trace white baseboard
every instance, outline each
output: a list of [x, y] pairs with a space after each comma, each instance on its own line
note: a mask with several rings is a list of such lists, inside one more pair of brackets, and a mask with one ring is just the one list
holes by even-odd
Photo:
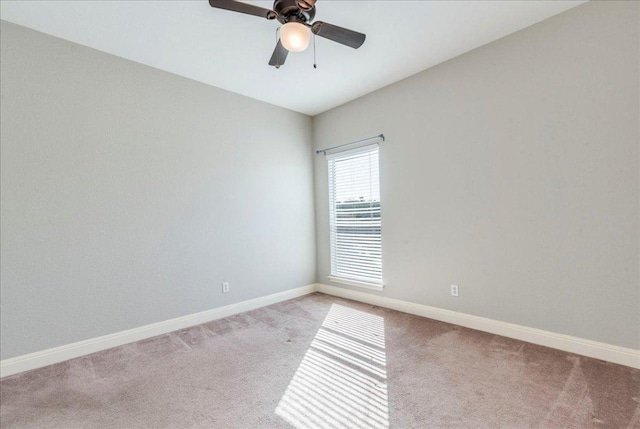
[[316, 291], [331, 295], [395, 310], [466, 327], [565, 351], [618, 364], [640, 369], [640, 350], [631, 349], [537, 329], [457, 312], [399, 300], [377, 295], [321, 284], [316, 284]]
[[424, 317], [528, 342], [614, 363], [640, 369], [640, 351], [523, 326], [414, 303], [322, 284], [314, 284], [222, 307], [128, 330], [37, 352], [0, 361], [0, 378], [57, 363], [89, 354], [185, 328], [306, 295], [317, 291], [326, 294], [366, 303]]
[[22, 372], [50, 365], [89, 354], [126, 344], [160, 335], [247, 311], [306, 295], [315, 291], [315, 284], [298, 288], [205, 311], [139, 327], [66, 345], [24, 355], [0, 361], [0, 377], [8, 376]]

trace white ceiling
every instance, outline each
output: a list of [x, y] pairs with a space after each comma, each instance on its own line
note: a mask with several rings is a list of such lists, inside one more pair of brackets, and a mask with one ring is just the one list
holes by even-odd
[[[315, 115], [562, 12], [585, 1], [352, 1], [318, 0], [316, 19], [366, 33], [368, 39], [358, 51], [317, 37], [317, 69], [313, 69], [313, 49], [289, 56], [286, 64], [278, 70], [267, 65], [275, 44], [277, 22], [209, 7], [208, 0], [190, 1], [54, 1], [0, 1], [0, 18], [33, 29], [240, 94], [310, 115]], [[250, 2], [270, 9], [272, 2]]]

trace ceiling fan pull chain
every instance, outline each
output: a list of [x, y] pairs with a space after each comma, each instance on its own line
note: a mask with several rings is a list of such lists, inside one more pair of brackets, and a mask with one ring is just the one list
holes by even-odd
[[315, 33], [311, 33], [313, 34], [313, 40], [314, 58], [314, 63], [313, 65], [314, 69], [317, 69], [316, 52], [316, 38]]

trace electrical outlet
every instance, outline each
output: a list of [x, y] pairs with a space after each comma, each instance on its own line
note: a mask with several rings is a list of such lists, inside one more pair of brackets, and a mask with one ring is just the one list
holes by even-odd
[[223, 282], [222, 285], [222, 292], [224, 293], [228, 293], [229, 291], [230, 285], [229, 287], [229, 282]]
[[459, 294], [459, 290], [458, 285], [451, 285], [451, 295], [457, 297]]

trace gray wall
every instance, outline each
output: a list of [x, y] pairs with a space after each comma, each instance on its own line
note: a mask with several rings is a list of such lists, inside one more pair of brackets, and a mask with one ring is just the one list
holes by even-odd
[[[639, 2], [594, 2], [576, 8], [314, 118], [314, 140], [316, 147], [326, 147], [382, 133], [388, 137], [381, 150], [383, 230], [383, 265], [386, 296], [627, 347], [640, 348], [639, 207], [639, 75]], [[319, 155], [315, 162], [318, 280], [326, 284], [329, 271], [327, 181], [325, 159]], [[449, 284], [460, 285], [460, 297], [450, 297]]]
[[[2, 359], [172, 318], [313, 283], [315, 268], [311, 118], [230, 93], [4, 22], [1, 26], [1, 291]], [[231, 292], [222, 296], [221, 281], [231, 282]]]

